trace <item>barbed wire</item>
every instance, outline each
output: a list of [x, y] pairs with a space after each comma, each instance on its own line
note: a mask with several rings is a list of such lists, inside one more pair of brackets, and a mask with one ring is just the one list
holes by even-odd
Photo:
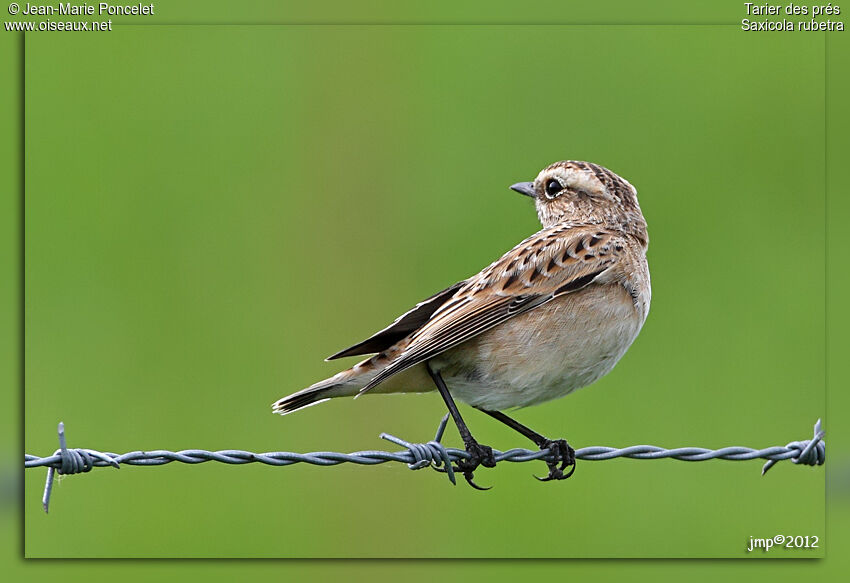
[[[326, 452], [297, 453], [291, 452], [277, 452], [259, 453], [237, 450], [210, 451], [195, 449], [174, 452], [165, 450], [135, 451], [119, 454], [82, 448], [67, 448], [64, 423], [58, 425], [59, 449], [46, 458], [25, 453], [25, 469], [48, 467], [48, 472], [42, 502], [44, 510], [48, 511], [55, 473], [64, 475], [87, 472], [96, 467], [109, 467], [120, 468], [121, 464], [137, 466], [160, 466], [174, 462], [197, 464], [211, 461], [238, 465], [258, 463], [274, 466], [285, 466], [300, 463], [322, 466], [332, 466], [344, 463], [375, 465], [393, 461], [407, 464], [409, 468], [415, 470], [427, 467], [446, 473], [452, 484], [457, 483], [452, 464], [470, 457], [465, 450], [444, 447], [441, 441], [448, 419], [448, 414], [441, 421], [434, 439], [426, 443], [411, 443], [383, 432], [380, 437], [406, 449], [395, 452], [371, 450], [350, 453]], [[762, 449], [734, 446], [714, 450], [696, 447], [683, 447], [670, 449], [649, 445], [638, 445], [622, 448], [599, 446], [584, 447], [575, 451], [576, 460], [600, 461], [623, 457], [633, 459], [661, 459], [670, 458], [683, 461], [704, 461], [712, 459], [739, 461], [767, 459], [762, 469], [762, 476], [779, 461], [790, 459], [794, 464], [821, 465], [825, 463], [825, 435], [819, 418], [814, 427], [813, 439]], [[496, 462], [556, 461], [551, 450], [532, 450], [517, 448], [504, 451], [492, 450]]]

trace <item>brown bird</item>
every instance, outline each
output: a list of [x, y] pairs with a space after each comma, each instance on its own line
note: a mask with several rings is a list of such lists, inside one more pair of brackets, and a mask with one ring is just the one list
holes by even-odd
[[552, 453], [547, 480], [568, 478], [575, 469], [574, 451], [564, 439], [550, 440], [505, 415], [501, 410], [546, 402], [593, 383], [611, 370], [636, 338], [648, 314], [651, 296], [650, 277], [646, 256], [648, 233], [634, 187], [622, 177], [594, 163], [562, 160], [543, 169], [534, 181], [515, 184], [510, 188], [534, 199], [542, 230], [527, 238], [479, 273], [424, 300], [375, 335], [328, 358], [374, 354], [353, 367], [273, 403], [274, 413], [286, 414], [331, 398], [359, 394], [439, 391], [455, 421], [469, 456], [456, 465], [473, 487], [473, 471], [480, 465], [495, 466], [492, 450], [473, 439], [452, 398], [457, 398], [501, 421]]

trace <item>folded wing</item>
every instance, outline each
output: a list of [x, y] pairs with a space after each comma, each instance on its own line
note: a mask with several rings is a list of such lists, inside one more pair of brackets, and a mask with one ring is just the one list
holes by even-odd
[[[366, 392], [391, 376], [429, 359], [517, 315], [533, 309], [561, 295], [574, 292], [594, 283], [621, 258], [625, 245], [623, 235], [605, 230], [597, 225], [559, 225], [543, 230], [528, 238], [480, 273], [444, 291], [455, 290], [439, 304], [418, 327], [396, 341], [406, 339], [403, 350], [360, 391]], [[407, 314], [396, 322], [401, 323]]]

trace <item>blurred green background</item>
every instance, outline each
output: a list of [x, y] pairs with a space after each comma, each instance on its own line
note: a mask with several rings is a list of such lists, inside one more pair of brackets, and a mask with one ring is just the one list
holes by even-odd
[[[271, 401], [339, 370], [321, 359], [380, 328], [418, 300], [477, 271], [539, 227], [530, 203], [506, 189], [556, 159], [586, 159], [605, 165], [635, 183], [649, 225], [654, 304], [643, 333], [615, 371], [590, 389], [515, 416], [546, 435], [565, 436], [575, 445], [768, 446], [810, 437], [812, 423], [824, 414], [824, 39], [817, 35], [746, 35], [733, 27], [509, 26], [309, 26], [179, 27], [126, 27], [107, 35], [29, 36], [26, 47], [26, 451], [45, 455], [55, 449], [55, 422], [64, 420], [71, 445], [120, 452], [139, 449], [355, 450], [394, 447], [377, 439], [380, 431], [427, 442], [444, 408], [436, 394], [339, 400], [283, 418], [270, 414]], [[444, 476], [398, 465], [326, 468], [204, 465], [95, 471], [57, 484], [49, 517], [39, 507], [44, 472], [26, 471], [25, 555], [39, 557], [743, 557], [750, 536], [824, 535], [824, 470], [781, 464], [763, 479], [757, 462], [616, 461], [582, 463], [569, 483], [539, 484], [531, 478], [544, 464], [516, 464], [478, 473], [479, 482], [497, 486], [487, 494], [449, 485]], [[527, 446], [523, 439], [474, 411], [465, 410], [475, 436], [499, 449]], [[823, 556], [822, 549], [769, 556]]]
[[[54, 423], [66, 420], [72, 445], [121, 451], [138, 448], [354, 449], [386, 446], [374, 436], [380, 429], [427, 440], [441, 411], [435, 395], [330, 403], [281, 420], [266, 413], [269, 401], [335, 370], [320, 358], [372, 331], [432, 290], [473, 272], [536, 228], [531, 209], [504, 188], [558, 157], [582, 157], [608, 165], [637, 184], [650, 225], [655, 300], [647, 327], [623, 363], [599, 385], [557, 403], [517, 414], [524, 422], [582, 445], [651, 442], [666, 445], [769, 445], [807, 436], [809, 423], [823, 411], [822, 337], [823, 303], [800, 300], [822, 297], [823, 199], [823, 35], [736, 35], [734, 28], [457, 28], [458, 41], [438, 31], [398, 40], [330, 40], [319, 31], [304, 41], [282, 38], [293, 34], [211, 28], [182, 37], [187, 29], [123, 29], [98, 40], [52, 35], [27, 40], [27, 452], [48, 453], [55, 448]], [[585, 462], [576, 480], [550, 488], [530, 480], [531, 463], [481, 473], [497, 487], [484, 498], [399, 466], [284, 469], [214, 466], [103, 470], [59, 484], [50, 517], [37, 514], [43, 471], [26, 472], [26, 549], [29, 556], [274, 555], [407, 554], [449, 554], [513, 555], [518, 544], [533, 556], [740, 555], [750, 533], [777, 528], [822, 528], [821, 471], [781, 465], [757, 480], [758, 463]], [[319, 228], [338, 269], [364, 291], [347, 301], [315, 261], [292, 269], [300, 229]], [[530, 577], [560, 573], [562, 563], [478, 563], [416, 563], [424, 581], [436, 573], [507, 575], [521, 566]], [[401, 573], [399, 563], [288, 563], [289, 574]], [[839, 168], [846, 115], [831, 100], [830, 169]], [[470, 411], [472, 428], [499, 448], [519, 444], [516, 437]], [[275, 570], [280, 565], [215, 564], [206, 576]], [[389, 255], [402, 230], [418, 269]], [[618, 565], [572, 564], [569, 572], [616, 576]], [[835, 242], [844, 201], [832, 187], [830, 237]], [[846, 41], [831, 36], [831, 71], [841, 70]], [[160, 564], [121, 575], [145, 577], [182, 569]], [[826, 84], [831, 95], [846, 91], [846, 77], [832, 75]], [[733, 247], [740, 262], [720, 264], [718, 250]], [[717, 561], [701, 572], [712, 578], [732, 570]], [[91, 577], [119, 567], [76, 564]], [[631, 573], [661, 573], [654, 565], [626, 563]], [[693, 313], [683, 295], [690, 289], [705, 307]], [[830, 289], [841, 289], [845, 272], [831, 270]], [[831, 490], [839, 502], [846, 517], [847, 487]], [[845, 467], [831, 448], [830, 477]], [[673, 578], [693, 571], [675, 563], [665, 570]], [[717, 198], [718, 191], [736, 207], [731, 215]], [[353, 511], [340, 499], [345, 496], [369, 511]], [[781, 575], [794, 576], [799, 566], [783, 565]], [[841, 425], [826, 424], [834, 443]], [[847, 366], [833, 358], [832, 373]], [[847, 316], [839, 304], [830, 317]]]

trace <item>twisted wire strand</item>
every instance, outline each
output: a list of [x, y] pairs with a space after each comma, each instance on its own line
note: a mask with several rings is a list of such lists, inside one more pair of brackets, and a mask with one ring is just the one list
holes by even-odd
[[[275, 452], [259, 453], [240, 450], [226, 450], [212, 451], [193, 449], [174, 452], [166, 450], [134, 451], [121, 454], [82, 448], [67, 448], [63, 422], [58, 429], [60, 447], [51, 456], [41, 457], [25, 453], [25, 469], [47, 467], [48, 471], [42, 503], [47, 513], [55, 474], [85, 473], [96, 467], [110, 467], [120, 468], [121, 464], [137, 466], [159, 466], [174, 462], [189, 464], [215, 462], [237, 465], [259, 463], [274, 466], [285, 466], [300, 463], [322, 466], [331, 466], [347, 463], [375, 465], [393, 461], [407, 464], [413, 470], [429, 467], [446, 473], [452, 484], [456, 483], [452, 464], [470, 456], [465, 450], [444, 447], [441, 441], [448, 419], [447, 414], [440, 423], [435, 438], [427, 443], [412, 443], [385, 433], [379, 436], [406, 449], [395, 452], [371, 450], [350, 453], [328, 452], [297, 453], [291, 452]], [[779, 461], [790, 459], [794, 464], [821, 465], [825, 463], [825, 436], [820, 419], [815, 423], [813, 439], [762, 449], [734, 446], [714, 450], [695, 447], [683, 447], [670, 449], [649, 445], [638, 445], [622, 448], [594, 446], [579, 449], [574, 453], [577, 460], [600, 461], [623, 457], [633, 459], [659, 459], [670, 458], [683, 461], [704, 461], [712, 459], [739, 461], [767, 459], [762, 469], [762, 475]], [[552, 451], [515, 448], [504, 451], [492, 450], [496, 462], [525, 462], [539, 460], [554, 462]]]

